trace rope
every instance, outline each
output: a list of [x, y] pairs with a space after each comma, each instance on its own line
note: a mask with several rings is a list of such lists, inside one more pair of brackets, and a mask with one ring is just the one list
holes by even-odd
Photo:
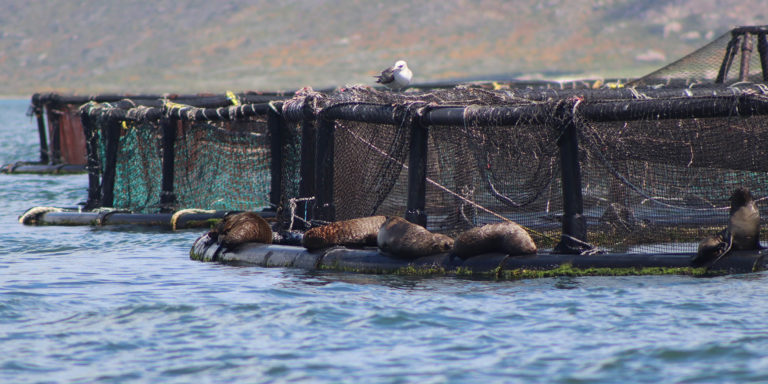
[[579, 254], [583, 256], [586, 255], [593, 255], [603, 253], [603, 251], [599, 250], [596, 246], [567, 234], [561, 234], [561, 238], [572, 241], [578, 244], [587, 248]]
[[234, 105], [232, 106], [239, 106], [242, 104], [241, 103], [238, 97], [231, 91], [226, 91], [226, 96], [229, 101]]
[[631, 88], [627, 88], [632, 94], [635, 99], [646, 100], [651, 98], [645, 94], [638, 91], [633, 87], [629, 87]]
[[729, 236], [730, 235], [727, 242], [725, 242], [727, 245], [726, 249], [724, 250], [722, 254], [715, 259], [709, 266], [713, 265], [727, 254], [729, 253], [732, 247], [733, 243], [733, 234], [732, 232], [731, 234], [729, 230]]
[[289, 199], [290, 218], [291, 216], [290, 224], [288, 229], [289, 231], [293, 230], [294, 218], [296, 218], [300, 220], [309, 226], [309, 222], [306, 218], [307, 214], [305, 205], [305, 209], [304, 218], [296, 216], [295, 212], [297, 208], [297, 202], [315, 201], [315, 197], [307, 197], [305, 198], [293, 198]]
[[172, 231], [177, 231], [177, 223], [180, 217], [187, 214], [202, 213], [212, 214], [216, 212], [216, 210], [208, 210], [191, 208], [189, 209], [185, 209], [174, 212], [170, 220], [171, 227]]
[[[618, 172], [607, 159], [602, 152], [590, 138], [586, 136], [585, 130], [579, 129], [580, 136], [584, 138], [584, 139], [606, 168], [611, 174], [634, 191], [643, 197], [647, 200], [668, 208], [680, 210], [709, 211], [713, 209], [720, 210], [728, 209], [730, 207], [701, 208], [683, 207], [665, 203], [660, 201], [656, 198], [647, 194], [640, 188], [635, 185], [625, 177]], [[593, 132], [595, 129], [582, 119], [577, 110], [577, 106], [580, 104], [581, 100], [578, 100], [574, 105], [572, 115], [573, 123], [578, 127], [590, 128]]]
[[[513, 221], [481, 205], [462, 196], [428, 177], [425, 177], [426, 181], [430, 184], [464, 202], [474, 207], [492, 215], [504, 221]], [[391, 156], [387, 153], [358, 135], [347, 127], [342, 127], [345, 129], [355, 138], [383, 156], [399, 165], [406, 170], [410, 167]], [[517, 223], [518, 225], [530, 232], [550, 240], [554, 241], [555, 239], [547, 235]]]

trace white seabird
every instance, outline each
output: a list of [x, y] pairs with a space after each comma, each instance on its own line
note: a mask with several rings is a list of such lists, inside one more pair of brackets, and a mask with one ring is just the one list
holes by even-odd
[[400, 90], [406, 87], [410, 84], [412, 77], [412, 71], [408, 68], [407, 63], [403, 60], [398, 60], [393, 66], [382, 71], [381, 75], [377, 75], [377, 81], [375, 82], [382, 84], [391, 89], [395, 89]]

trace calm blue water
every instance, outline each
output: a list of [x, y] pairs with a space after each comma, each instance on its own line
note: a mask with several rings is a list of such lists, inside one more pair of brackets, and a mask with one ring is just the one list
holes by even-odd
[[[768, 274], [757, 274], [705, 279], [682, 277], [566, 278], [506, 282], [476, 281], [448, 278], [409, 278], [227, 266], [189, 261], [188, 249], [201, 231], [155, 232], [127, 228], [33, 227], [18, 225], [17, 216], [33, 205], [71, 206], [86, 198], [86, 176], [0, 175], [0, 383], [216, 383], [233, 382], [464, 383], [493, 382], [596, 383], [764, 382], [768, 380]], [[24, 115], [28, 101], [0, 101], [0, 163], [38, 157], [35, 124]]]

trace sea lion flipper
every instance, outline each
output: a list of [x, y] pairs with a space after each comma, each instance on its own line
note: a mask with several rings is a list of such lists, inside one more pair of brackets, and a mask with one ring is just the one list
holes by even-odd
[[691, 265], [694, 267], [701, 267], [721, 258], [724, 254], [727, 247], [726, 242], [722, 240], [722, 235], [718, 234], [713, 236], [708, 236], [700, 242], [697, 252], [691, 259]]

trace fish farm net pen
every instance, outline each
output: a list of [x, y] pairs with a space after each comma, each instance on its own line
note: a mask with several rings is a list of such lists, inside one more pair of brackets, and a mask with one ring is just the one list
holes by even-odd
[[[317, 224], [376, 215], [401, 216], [434, 232], [453, 236], [468, 229], [509, 219], [528, 229], [536, 244], [557, 254], [579, 254], [599, 251], [625, 255], [692, 254], [698, 241], [723, 227], [728, 220], [729, 195], [738, 186], [748, 187], [759, 202], [768, 197], [768, 87], [763, 83], [768, 55], [765, 27], [738, 28], [690, 55], [623, 88], [492, 87], [469, 85], [388, 93], [359, 85], [321, 92], [306, 88], [285, 96], [214, 105], [169, 99], [104, 101], [92, 100], [79, 109], [86, 143], [89, 178], [87, 209], [108, 209], [145, 215], [166, 214], [188, 209], [217, 212], [255, 210], [270, 216], [279, 230], [305, 230]], [[743, 52], [752, 44], [759, 47], [755, 55]], [[43, 213], [36, 220], [44, 223], [48, 213]], [[61, 211], [49, 215], [62, 218]]]

